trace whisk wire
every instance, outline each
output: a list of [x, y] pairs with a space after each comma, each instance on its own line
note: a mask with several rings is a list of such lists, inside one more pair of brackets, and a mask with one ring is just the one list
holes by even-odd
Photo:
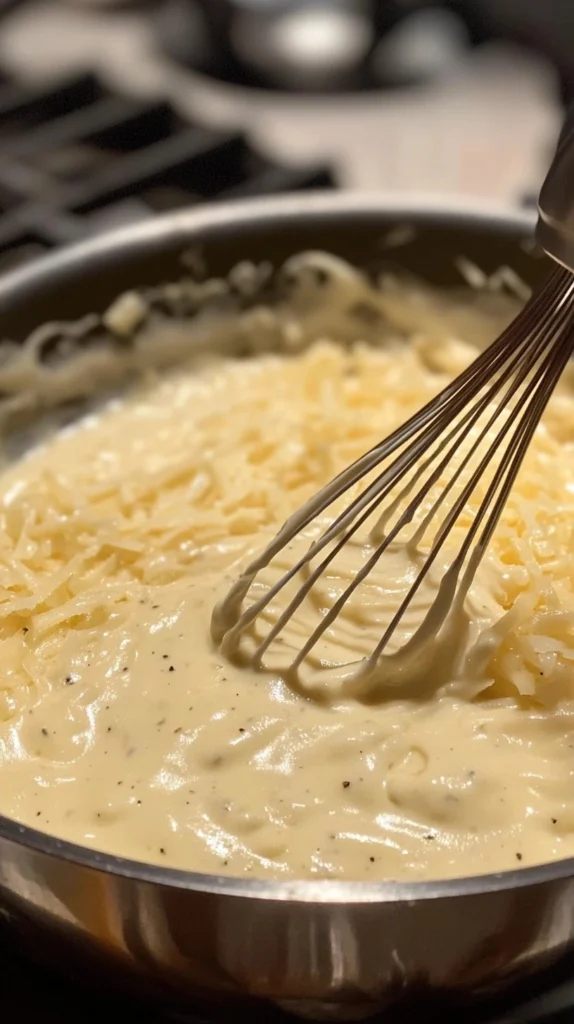
[[[451, 590], [455, 586], [474, 540], [492, 502], [496, 499], [493, 510], [469, 564], [469, 571], [461, 590], [461, 596], [465, 593], [476, 572], [489, 540], [501, 515], [513, 483], [526, 454], [529, 443], [565, 364], [574, 347], [573, 336], [565, 358], [557, 367], [550, 381], [544, 380], [543, 373], [546, 367], [542, 367], [540, 377], [545, 385], [541, 395], [535, 392], [534, 414], [529, 406], [523, 412], [518, 431], [511, 441], [507, 450], [466, 535], [457, 555], [445, 575]], [[420, 572], [393, 617], [381, 639], [374, 650], [370, 660], [377, 660], [392, 636], [404, 613], [430, 570], [463, 508], [520, 412], [517, 407], [476, 469], [452, 508], [443, 524]], [[436, 606], [431, 607], [419, 629], [425, 627]], [[473, 448], [477, 447], [486, 432], [486, 427]], [[471, 453], [458, 469], [465, 469]], [[552, 360], [554, 353], [549, 353], [548, 361]], [[440, 495], [437, 504], [443, 499]]]
[[[303, 572], [305, 578], [263, 637], [257, 639], [252, 660], [257, 664], [346, 545], [383, 505], [383, 510], [368, 533], [372, 551], [296, 653], [290, 668], [297, 670], [389, 548], [423, 509], [422, 520], [404, 543], [424, 561], [365, 664], [367, 670], [379, 662], [397, 628], [483, 478], [492, 468], [492, 474], [459, 548], [444, 572], [437, 593], [454, 603], [463, 601], [503, 510], [537, 426], [574, 347], [574, 278], [561, 268], [551, 275], [545, 287], [528, 301], [519, 317], [453, 381], [390, 435], [359, 458], [289, 518], [272, 542], [248, 567], [214, 614], [213, 631], [229, 652], [236, 650], [243, 634], [296, 576]], [[261, 596], [244, 609], [243, 603], [257, 574], [347, 492], [380, 467], [384, 466], [309, 545], [305, 553]], [[402, 650], [414, 643], [417, 636], [442, 625], [439, 603], [436, 599]], [[427, 552], [422, 551], [424, 539], [465, 472], [469, 474], [437, 528]], [[438, 486], [440, 491], [426, 510], [422, 506]]]
[[[477, 391], [482, 386], [480, 382], [487, 368], [494, 372], [508, 357], [508, 344], [516, 332], [516, 323], [511, 323], [482, 355], [465, 369], [460, 375], [387, 437], [365, 453], [334, 477], [322, 500], [317, 494], [296, 513], [289, 518], [265, 551], [272, 559], [283, 547], [283, 537], [296, 521], [298, 532], [304, 529], [348, 489], [349, 483], [360, 470], [363, 476], [385, 457], [409, 440], [412, 435], [418, 433], [433, 419], [437, 419], [443, 407], [457, 395], [475, 377], [478, 382]], [[565, 279], [569, 277], [567, 271], [558, 271], [548, 285], [548, 294], [541, 293], [531, 296], [522, 313], [522, 340], [525, 346], [528, 342], [528, 332], [532, 325], [539, 323], [541, 307], [558, 296]], [[329, 528], [329, 537], [335, 533], [342, 519], [348, 514], [348, 510], [341, 513]], [[450, 411], [455, 414], [458, 410], [456, 404]], [[466, 396], [460, 405], [466, 404]]]

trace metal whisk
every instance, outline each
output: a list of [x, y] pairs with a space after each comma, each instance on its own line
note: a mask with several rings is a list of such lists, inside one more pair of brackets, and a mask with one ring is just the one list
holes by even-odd
[[[574, 276], [570, 270], [556, 267], [542, 289], [532, 297], [510, 326], [459, 376], [398, 429], [346, 469], [289, 518], [272, 542], [250, 565], [213, 612], [212, 635], [230, 657], [237, 657], [243, 636], [256, 625], [260, 625], [248, 658], [258, 666], [274, 641], [279, 641], [298, 610], [343, 550], [363, 529], [368, 528], [368, 555], [330, 606], [322, 608], [318, 623], [296, 651], [288, 669], [296, 673], [340, 615], [347, 603], [395, 543], [403, 542], [423, 555], [416, 573], [372, 651], [356, 668], [363, 678], [416, 650], [421, 638], [437, 636], [445, 623], [445, 609], [460, 608], [499, 520], [538, 423], [574, 348]], [[445, 568], [434, 598], [422, 621], [400, 650], [393, 650], [393, 638], [433, 566], [439, 567], [446, 543], [479, 489], [480, 499], [461, 541]], [[354, 493], [345, 507], [313, 537], [303, 555], [259, 596], [257, 585], [260, 573], [314, 524], [320, 523], [350, 491]], [[264, 615], [286, 593], [287, 597], [270, 622]], [[545, 218], [544, 247], [552, 253], [552, 233]], [[555, 255], [564, 263], [565, 247], [563, 237]], [[541, 194], [548, 194], [552, 170]]]

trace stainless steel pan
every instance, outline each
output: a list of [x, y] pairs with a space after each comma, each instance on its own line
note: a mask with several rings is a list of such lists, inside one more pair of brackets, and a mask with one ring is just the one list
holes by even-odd
[[[95, 979], [117, 978], [175, 1006], [213, 1014], [233, 1004], [254, 1012], [271, 1004], [307, 1017], [345, 1019], [369, 1016], [395, 1000], [422, 991], [426, 998], [483, 996], [553, 962], [567, 950], [574, 937], [574, 860], [491, 876], [436, 883], [394, 884], [234, 880], [148, 866], [83, 849], [0, 817], [0, 913], [13, 938], [37, 955], [74, 967], [85, 966]], [[533, 223], [528, 216], [415, 205], [407, 207], [375, 198], [309, 196], [223, 206], [200, 212], [189, 211], [123, 230], [52, 256], [0, 281], [0, 334], [21, 340], [41, 322], [101, 310], [122, 290], [170, 280], [178, 275], [182, 251], [199, 246], [208, 274], [225, 274], [241, 259], [280, 261], [301, 250], [324, 249], [370, 269], [385, 259], [382, 238], [391, 226], [408, 223], [417, 229], [410, 241], [392, 254], [395, 262], [443, 287], [456, 282], [455, 258], [462, 253], [488, 271], [507, 263], [532, 284], [545, 270], [523, 242], [532, 237]]]

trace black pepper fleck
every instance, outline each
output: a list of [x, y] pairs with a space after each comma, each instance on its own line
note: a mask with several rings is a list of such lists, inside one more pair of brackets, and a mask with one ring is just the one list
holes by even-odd
[[557, 823], [557, 819], [555, 818], [551, 818], [552, 823], [555, 824]]
[[522, 853], [518, 852], [516, 852], [516, 858], [518, 861], [522, 861]]
[[346, 781], [348, 780], [342, 782], [343, 789], [344, 788], [348, 788], [350, 785], [350, 781]]
[[169, 672], [174, 672], [175, 670], [174, 666], [172, 665], [170, 665], [169, 670]]
[[371, 863], [373, 863], [375, 862], [375, 858], [374, 856], [370, 856], [369, 859]]
[[165, 855], [165, 848], [161, 847], [159, 848], [159, 852], [163, 855]]
[[22, 628], [22, 632], [25, 634], [29, 631], [29, 627], [25, 626], [23, 627]]
[[48, 736], [48, 731], [46, 728], [42, 728], [41, 731], [42, 735], [47, 736]]

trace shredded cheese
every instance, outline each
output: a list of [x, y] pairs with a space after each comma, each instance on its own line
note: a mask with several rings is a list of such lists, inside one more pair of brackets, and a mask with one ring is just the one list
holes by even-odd
[[[59, 437], [5, 472], [0, 481], [0, 646], [3, 668], [0, 684], [0, 718], [12, 721], [39, 698], [54, 650], [69, 635], [121, 617], [123, 604], [148, 587], [167, 584], [198, 572], [204, 557], [256, 550], [297, 506], [430, 398], [475, 355], [473, 347], [455, 339], [445, 339], [438, 353], [420, 331], [410, 345], [380, 348], [358, 343], [346, 350], [324, 339], [297, 356], [266, 355], [252, 361], [219, 361], [153, 385], [138, 413], [127, 420], [122, 406], [86, 420], [77, 430]], [[574, 401], [566, 385], [551, 405], [545, 423], [538, 430], [491, 547], [480, 587], [489, 589], [484, 601], [484, 632], [493, 647], [483, 685], [489, 693], [550, 703], [573, 694], [574, 626], [574, 466], [571, 443]]]

